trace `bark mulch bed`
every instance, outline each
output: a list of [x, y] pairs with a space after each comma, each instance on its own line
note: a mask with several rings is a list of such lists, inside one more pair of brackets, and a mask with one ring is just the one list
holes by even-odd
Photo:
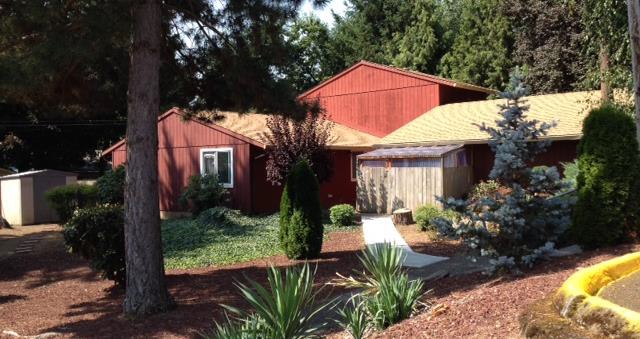
[[[102, 280], [88, 268], [87, 262], [64, 251], [62, 244], [58, 243], [45, 252], [12, 256], [0, 261], [0, 332], [10, 330], [22, 335], [35, 335], [46, 332], [60, 332], [64, 337], [119, 338], [144, 338], [155, 337], [172, 338], [197, 337], [199, 332], [211, 328], [214, 319], [219, 319], [222, 314], [220, 303], [243, 307], [243, 302], [232, 282], [237, 280], [244, 281], [245, 277], [266, 283], [266, 268], [271, 264], [281, 267], [296, 264], [282, 255], [234, 265], [196, 269], [168, 271], [167, 276], [168, 286], [178, 305], [176, 309], [165, 314], [156, 315], [143, 320], [129, 320], [121, 316], [123, 291], [115, 288], [111, 282]], [[312, 262], [318, 264], [316, 282], [323, 284], [336, 277], [335, 273], [349, 274], [351, 270], [360, 266], [356, 255], [363, 247], [362, 232], [358, 231], [332, 233], [325, 242], [321, 259]], [[326, 290], [325, 295], [334, 295], [344, 292], [339, 290]]]
[[520, 276], [506, 276], [499, 278], [492, 278], [479, 274], [441, 279], [430, 284], [426, 287], [432, 289], [430, 301], [435, 312], [420, 314], [377, 334], [377, 338], [520, 338], [520, 332], [518, 318], [527, 306], [555, 292], [568, 277], [578, 269], [627, 253], [640, 250], [640, 245], [622, 245], [616, 247], [586, 252], [580, 255], [555, 259], [548, 262], [543, 262]]
[[401, 226], [396, 226], [396, 228], [411, 248], [413, 251], [430, 255], [451, 257], [458, 255], [463, 255], [465, 252], [465, 247], [460, 241], [447, 239], [443, 239], [438, 237], [435, 232], [430, 232], [420, 231], [415, 223], [411, 225]]

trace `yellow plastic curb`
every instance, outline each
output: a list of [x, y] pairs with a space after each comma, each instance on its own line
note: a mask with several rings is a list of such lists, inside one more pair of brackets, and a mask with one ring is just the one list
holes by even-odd
[[572, 319], [580, 324], [589, 326], [596, 325], [606, 334], [634, 338], [640, 338], [640, 313], [620, 306], [598, 296], [598, 292], [607, 285], [636, 271], [640, 270], [640, 251], [612, 259], [581, 270], [575, 273], [566, 280], [554, 297], [554, 303], [560, 312], [562, 316]]

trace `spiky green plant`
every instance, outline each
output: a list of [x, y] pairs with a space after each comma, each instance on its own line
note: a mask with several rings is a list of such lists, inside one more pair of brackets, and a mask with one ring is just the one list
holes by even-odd
[[254, 312], [248, 313], [237, 308], [226, 305], [221, 305], [239, 319], [235, 321], [228, 321], [225, 325], [216, 324], [217, 330], [221, 337], [232, 338], [255, 338], [253, 337], [284, 339], [315, 338], [320, 326], [314, 326], [314, 321], [320, 312], [327, 308], [329, 304], [316, 305], [316, 298], [321, 289], [313, 290], [315, 272], [310, 269], [309, 265], [305, 264], [302, 268], [287, 268], [283, 274], [276, 268], [270, 267], [268, 271], [268, 289], [253, 280], [249, 280], [247, 284], [238, 282], [236, 284], [245, 300], [249, 303]]
[[337, 311], [339, 318], [335, 321], [340, 327], [344, 329], [355, 339], [362, 339], [371, 331], [371, 321], [364, 304], [365, 300], [356, 295], [354, 298], [350, 298], [345, 307]]
[[339, 274], [340, 278], [331, 284], [351, 288], [357, 288], [362, 290], [361, 294], [363, 298], [365, 307], [369, 318], [378, 329], [382, 329], [409, 317], [418, 307], [420, 298], [424, 295], [424, 283], [419, 280], [409, 280], [407, 273], [403, 271], [402, 266], [404, 255], [401, 248], [388, 243], [372, 246], [364, 250], [359, 258], [364, 268], [364, 272], [358, 272], [357, 277], [345, 277]]

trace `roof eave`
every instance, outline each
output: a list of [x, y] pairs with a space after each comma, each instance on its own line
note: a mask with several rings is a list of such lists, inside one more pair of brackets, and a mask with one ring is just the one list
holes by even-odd
[[[373, 145], [374, 147], [379, 148], [409, 147], [430, 146], [440, 146], [454, 144], [472, 145], [477, 144], [487, 144], [489, 141], [489, 139], [465, 139], [463, 140], [438, 140], [434, 141], [412, 142], [383, 143]], [[540, 140], [561, 141], [580, 140], [582, 135], [578, 134], [579, 135], [569, 135], [549, 136], [538, 139]]]

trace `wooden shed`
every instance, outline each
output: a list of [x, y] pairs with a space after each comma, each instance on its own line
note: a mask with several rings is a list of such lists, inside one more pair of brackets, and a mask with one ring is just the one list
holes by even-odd
[[357, 207], [360, 212], [369, 213], [390, 213], [394, 210], [403, 207], [413, 209], [426, 204], [438, 205], [436, 197], [442, 196], [449, 197], [461, 197], [470, 189], [473, 182], [473, 175], [471, 153], [462, 145], [441, 146], [392, 148], [378, 149], [358, 156]]

